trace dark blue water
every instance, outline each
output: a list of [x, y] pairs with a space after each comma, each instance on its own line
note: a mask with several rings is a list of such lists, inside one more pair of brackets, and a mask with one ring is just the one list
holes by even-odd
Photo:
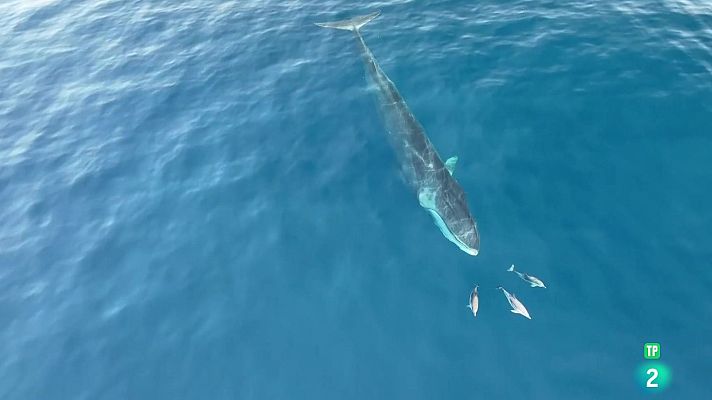
[[[655, 398], [700, 399], [709, 395], [712, 370], [712, 134], [712, 7], [706, 1], [384, 1], [355, 5], [347, 1], [10, 1], [0, 3], [0, 399], [415, 399], [454, 398], [511, 399], [641, 399], [650, 397], [638, 375], [644, 342], [659, 342], [672, 380]], [[364, 39], [421, 122], [443, 158], [459, 155], [456, 177], [466, 192], [481, 233], [481, 255], [469, 257], [444, 238], [402, 179], [364, 76], [356, 44], [349, 33], [318, 28], [311, 24], [377, 10], [384, 13], [363, 29]], [[518, 296], [534, 318], [530, 321], [509, 312], [505, 298], [493, 288], [501, 284]], [[511, 264], [544, 280], [549, 289], [531, 289], [505, 270]], [[474, 283], [481, 284], [479, 316], [474, 319], [464, 304]]]

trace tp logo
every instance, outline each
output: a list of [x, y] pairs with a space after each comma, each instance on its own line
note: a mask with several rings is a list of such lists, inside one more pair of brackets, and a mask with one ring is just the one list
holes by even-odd
[[658, 343], [645, 343], [644, 348], [644, 358], [649, 360], [651, 359], [656, 360], [660, 358], [660, 344]]
[[665, 389], [669, 385], [671, 376], [669, 368], [660, 361], [661, 355], [661, 343], [649, 342], [644, 344], [643, 349], [643, 354], [645, 361], [639, 368], [640, 377], [646, 389], [656, 391]]

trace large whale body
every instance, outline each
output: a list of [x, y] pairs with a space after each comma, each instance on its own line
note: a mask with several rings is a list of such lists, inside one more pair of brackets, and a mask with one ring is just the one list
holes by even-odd
[[376, 89], [379, 107], [385, 123], [390, 141], [397, 155], [407, 181], [417, 193], [420, 205], [429, 212], [445, 237], [454, 243], [462, 250], [471, 255], [477, 255], [479, 250], [479, 236], [475, 220], [470, 213], [464, 192], [452, 175], [457, 158], [453, 156], [444, 163], [438, 155], [420, 123], [415, 118], [393, 83], [381, 69], [359, 32], [360, 28], [378, 16], [380, 12], [335, 22], [316, 23], [322, 27], [353, 31], [360, 50], [366, 70], [366, 75]]

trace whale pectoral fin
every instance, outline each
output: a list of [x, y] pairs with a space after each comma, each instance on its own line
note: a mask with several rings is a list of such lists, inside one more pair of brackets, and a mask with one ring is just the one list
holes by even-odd
[[420, 206], [424, 208], [428, 208], [425, 206], [426, 198], [426, 193], [422, 190], [418, 192], [418, 198]]
[[421, 189], [418, 193], [419, 204], [426, 209], [433, 209], [435, 205], [434, 198], [434, 191], [427, 189]]
[[453, 175], [458, 158], [457, 156], [453, 156], [446, 160], [445, 165], [445, 166], [451, 175]]

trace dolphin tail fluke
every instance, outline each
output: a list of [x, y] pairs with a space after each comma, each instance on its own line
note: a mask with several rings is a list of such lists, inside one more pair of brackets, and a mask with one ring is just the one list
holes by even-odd
[[507, 271], [509, 272], [513, 272], [514, 270], [514, 265], [513, 263]]
[[315, 23], [315, 25], [326, 28], [341, 29], [341, 30], [358, 31], [362, 27], [375, 18], [380, 15], [380, 10], [375, 12], [367, 15], [359, 16], [349, 19], [338, 21], [331, 22]]

